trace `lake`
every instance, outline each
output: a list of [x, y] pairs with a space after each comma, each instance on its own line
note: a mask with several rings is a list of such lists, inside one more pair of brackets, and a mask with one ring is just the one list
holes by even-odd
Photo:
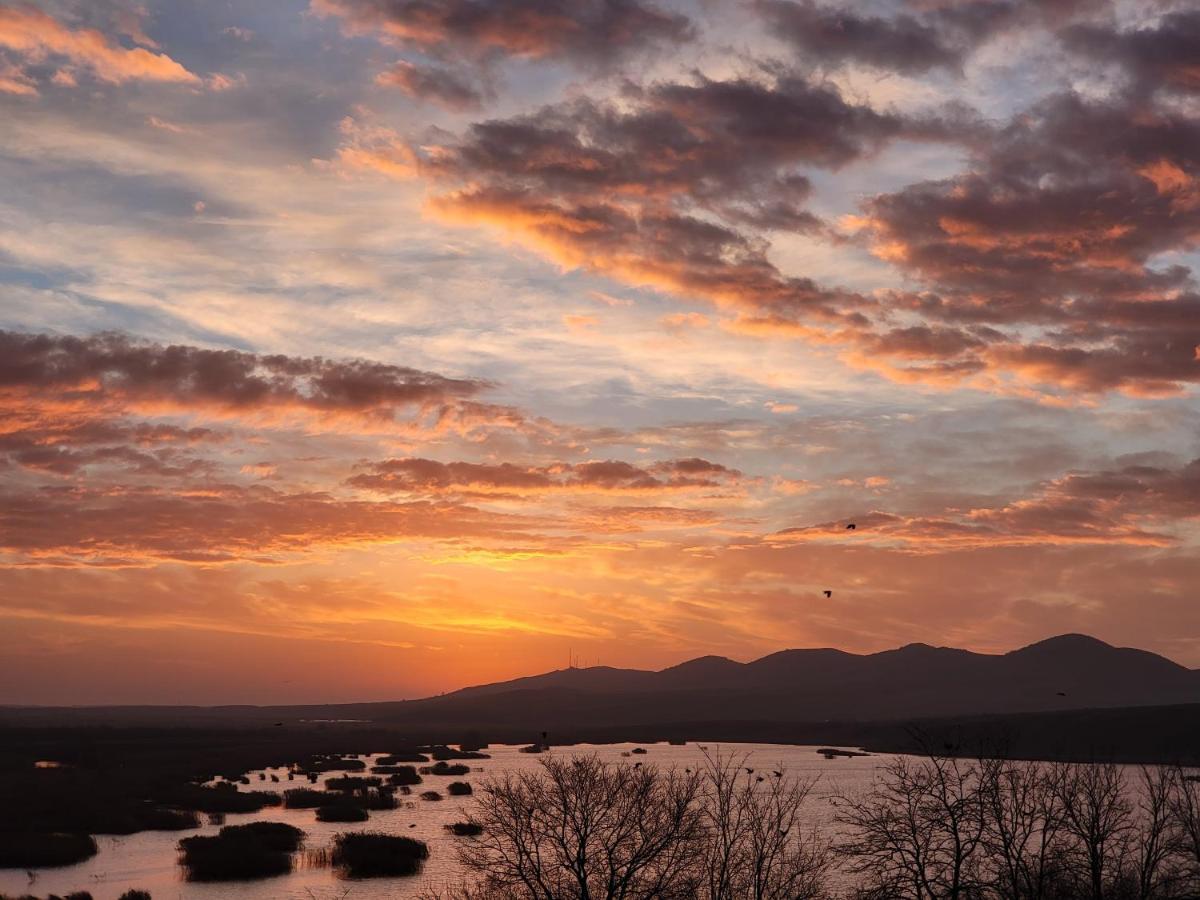
[[[346, 880], [328, 868], [306, 868], [302, 852], [296, 855], [296, 869], [289, 875], [246, 882], [194, 883], [184, 882], [175, 847], [179, 839], [194, 834], [215, 834], [220, 826], [207, 824], [198, 829], [176, 832], [143, 832], [126, 836], [97, 836], [98, 854], [86, 862], [70, 867], [39, 870], [32, 882], [22, 870], [0, 870], [0, 893], [41, 895], [86, 890], [97, 900], [114, 900], [131, 887], [149, 890], [155, 900], [220, 900], [313, 900], [414, 898], [427, 887], [457, 882], [459, 874], [454, 845], [468, 839], [452, 837], [442, 826], [466, 818], [473, 804], [473, 797], [449, 797], [444, 790], [451, 781], [466, 780], [476, 786], [490, 775], [537, 767], [542, 756], [520, 753], [518, 746], [494, 745], [486, 750], [492, 759], [463, 761], [472, 767], [471, 775], [450, 777], [428, 775], [395, 810], [371, 811], [369, 822], [352, 824], [316, 822], [314, 810], [267, 808], [257, 813], [227, 815], [225, 825], [264, 820], [288, 822], [307, 831], [306, 850], [329, 846], [335, 834], [350, 831], [382, 831], [421, 839], [429, 844], [430, 856], [420, 877]], [[765, 770], [785, 767], [792, 776], [820, 778], [807, 804], [810, 825], [830, 824], [834, 814], [829, 798], [836, 790], [853, 791], [869, 787], [875, 770], [892, 757], [886, 755], [825, 759], [814, 746], [759, 744], [703, 744], [710, 750], [749, 756], [748, 765]], [[677, 746], [662, 744], [579, 745], [552, 749], [552, 755], [595, 754], [602, 759], [629, 764], [639, 760], [662, 767], [696, 768], [704, 763], [700, 744]], [[259, 780], [259, 771], [249, 773], [252, 784], [244, 790], [278, 791], [309, 785], [303, 777], [289, 783], [286, 769], [266, 769], [267, 780]], [[416, 799], [422, 790], [439, 790], [446, 798], [438, 803]], [[636, 745], [647, 748], [648, 754], [625, 757]], [[332, 771], [321, 776], [319, 784], [346, 773]], [[278, 784], [269, 780], [272, 773], [280, 778]]]

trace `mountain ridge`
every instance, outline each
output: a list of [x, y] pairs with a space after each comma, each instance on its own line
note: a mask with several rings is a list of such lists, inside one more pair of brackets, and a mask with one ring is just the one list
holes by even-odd
[[747, 662], [707, 655], [659, 670], [625, 669], [606, 666], [562, 669], [459, 690], [418, 700], [259, 706], [26, 708], [0, 707], [0, 722], [52, 720], [103, 722], [115, 718], [188, 722], [224, 718], [243, 722], [353, 720], [415, 728], [498, 728], [581, 733], [691, 721], [802, 722], [864, 722], [1200, 703], [1200, 670], [1192, 670], [1151, 652], [1112, 645], [1085, 635], [1066, 633], [1003, 653], [990, 654], [918, 643], [869, 654], [856, 654], [830, 647], [781, 650]]
[[[603, 683], [604, 690], [634, 686], [679, 688], [683, 675], [699, 671], [703, 678], [690, 684], [689, 690], [710, 689], [709, 677], [732, 678], [762, 686], [781, 675], [810, 675], [812, 666], [824, 666], [823, 674], [843, 675], [853, 667], [867, 668], [876, 674], [914, 662], [917, 657], [939, 665], [963, 662], [972, 666], [1002, 666], [1008, 661], [1029, 659], [1050, 664], [1041, 668], [1063, 672], [1066, 668], [1089, 665], [1099, 653], [1105, 666], [1118, 657], [1140, 667], [1153, 668], [1163, 672], [1188, 673], [1200, 684], [1200, 670], [1192, 670], [1164, 657], [1138, 648], [1114, 646], [1088, 635], [1070, 633], [1053, 636], [1010, 651], [992, 654], [917, 642], [886, 650], [860, 654], [829, 647], [784, 649], [744, 663], [717, 655], [697, 657], [660, 670], [621, 668], [605, 666], [569, 668], [482, 685], [470, 686], [443, 695], [439, 698], [491, 694], [540, 686], [594, 689]], [[1045, 658], [1053, 652], [1068, 659]], [[745, 678], [750, 672], [763, 678]], [[1044, 671], [1044, 676], [1051, 677], [1055, 671]]]

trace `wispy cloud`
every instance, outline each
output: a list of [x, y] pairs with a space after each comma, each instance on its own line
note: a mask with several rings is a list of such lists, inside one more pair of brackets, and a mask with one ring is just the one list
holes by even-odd
[[169, 56], [141, 47], [127, 48], [115, 43], [98, 30], [89, 28], [72, 29], [47, 13], [29, 5], [0, 5], [0, 46], [33, 63], [48, 59], [60, 59], [67, 65], [84, 69], [100, 81], [119, 84], [130, 81], [153, 81], [198, 84], [201, 79]]

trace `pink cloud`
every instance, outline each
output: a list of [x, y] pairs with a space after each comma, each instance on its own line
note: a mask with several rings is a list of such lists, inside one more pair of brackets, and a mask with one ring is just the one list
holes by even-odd
[[51, 56], [63, 57], [75, 65], [89, 70], [101, 81], [116, 83], [139, 80], [198, 84], [200, 79], [166, 54], [152, 52], [143, 47], [123, 48], [95, 29], [71, 29], [50, 15], [31, 6], [0, 6], [0, 45], [35, 61]]

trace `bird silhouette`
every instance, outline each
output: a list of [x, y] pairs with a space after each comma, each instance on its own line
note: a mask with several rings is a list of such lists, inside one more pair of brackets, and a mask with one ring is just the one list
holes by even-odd
[[756, 779], [756, 783], [760, 783], [764, 781], [764, 777], [762, 776], [757, 776]]
[[783, 772], [781, 771], [775, 771], [774, 770], [773, 775], [778, 778], [782, 778], [783, 776]]
[[414, 828], [416, 827], [416, 823], [411, 823], [408, 827], [410, 828]]
[[847, 530], [856, 530], [856, 524], [854, 523], [849, 523], [845, 526]]
[[1057, 691], [1057, 696], [1063, 697], [1067, 696], [1066, 692], [1060, 691], [1058, 693]]
[[823, 591], [824, 596], [827, 598], [831, 598], [832, 594], [832, 590], [826, 590]]
[[754, 769], [752, 768], [746, 767], [745, 771], [749, 774], [753, 774], [754, 773]]

